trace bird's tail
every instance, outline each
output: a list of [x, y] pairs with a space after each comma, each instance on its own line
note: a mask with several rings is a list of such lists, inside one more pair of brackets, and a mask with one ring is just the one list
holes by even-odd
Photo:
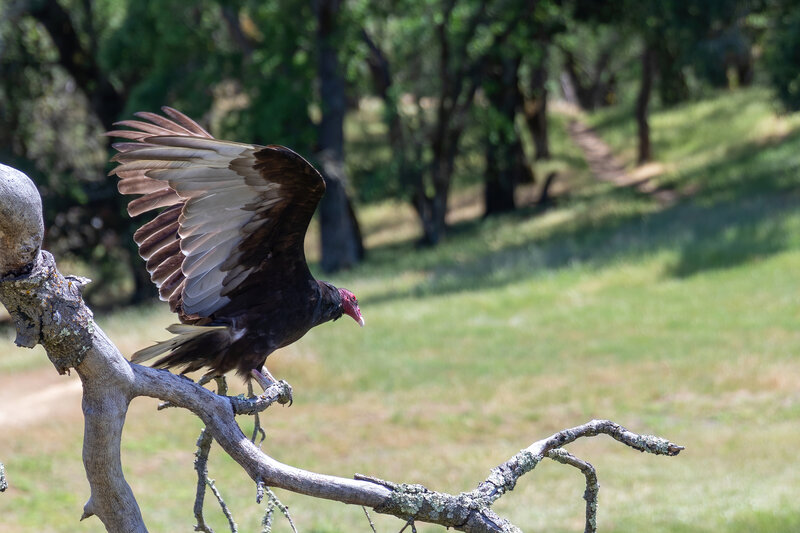
[[[168, 354], [156, 362], [154, 366], [163, 367], [171, 367], [185, 365], [190, 366], [196, 356], [194, 352], [205, 347], [206, 358], [220, 341], [228, 340], [230, 332], [228, 326], [200, 326], [185, 324], [172, 324], [166, 330], [176, 335], [171, 338], [157, 343], [134, 353], [131, 359], [133, 363], [140, 364], [163, 354]], [[192, 371], [194, 368], [188, 368], [184, 371]]]

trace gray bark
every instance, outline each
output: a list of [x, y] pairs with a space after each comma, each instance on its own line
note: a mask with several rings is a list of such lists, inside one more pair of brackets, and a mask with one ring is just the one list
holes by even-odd
[[[40, 250], [42, 229], [39, 195], [25, 175], [0, 166], [6, 184], [0, 199], [0, 213], [6, 214], [0, 236], [12, 244], [3, 251], [0, 273], [0, 300], [9, 310], [18, 329], [17, 345], [30, 347], [41, 343], [60, 374], [76, 368], [83, 386], [83, 411], [85, 419], [83, 458], [91, 493], [81, 518], [97, 515], [108, 531], [116, 533], [143, 532], [147, 530], [134, 495], [123, 474], [120, 457], [121, 437], [129, 402], [138, 395], [164, 399], [173, 406], [190, 410], [204, 422], [208, 432], [254, 481], [257, 489], [266, 485], [316, 497], [363, 506], [410, 521], [430, 522], [469, 532], [498, 532], [519, 531], [514, 525], [492, 512], [491, 504], [514, 487], [518, 479], [555, 450], [581, 437], [604, 433], [636, 449], [662, 455], [676, 455], [683, 448], [658, 437], [637, 435], [610, 421], [595, 421], [557, 433], [530, 446], [499, 466], [474, 491], [453, 495], [431, 491], [419, 485], [396, 484], [365, 476], [347, 479], [307, 471], [275, 461], [244, 435], [235, 420], [235, 415], [265, 408], [286, 395], [286, 384], [278, 382], [263, 397], [248, 401], [217, 394], [189, 380], [171, 373], [129, 363], [94, 321], [79, 292], [87, 280], [59, 274], [51, 254]], [[587, 493], [594, 490], [592, 502], [587, 498], [587, 531], [595, 531], [597, 479], [587, 474]], [[560, 453], [554, 459], [586, 470], [585, 463]]]
[[44, 233], [41, 199], [32, 181], [16, 169], [0, 164], [0, 195], [4, 200], [0, 205], [0, 273], [5, 272], [19, 274], [27, 266], [33, 263], [39, 251]]

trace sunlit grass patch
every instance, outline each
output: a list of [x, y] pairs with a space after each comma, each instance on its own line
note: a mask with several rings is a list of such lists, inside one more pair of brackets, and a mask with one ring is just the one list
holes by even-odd
[[[543, 211], [526, 205], [516, 213], [484, 220], [460, 218], [439, 248], [417, 248], [418, 231], [411, 209], [392, 203], [364, 206], [360, 212], [369, 249], [366, 263], [330, 280], [357, 293], [368, 325], [362, 330], [348, 320], [324, 325], [268, 360], [270, 371], [294, 385], [295, 405], [271, 408], [263, 418], [268, 435], [263, 448], [277, 459], [304, 468], [346, 476], [359, 472], [455, 492], [471, 489], [494, 466], [537, 439], [597, 417], [610, 418], [636, 431], [662, 435], [688, 447], [678, 458], [645, 457], [603, 437], [575, 443], [568, 449], [596, 465], [601, 480], [599, 531], [789, 532], [798, 529], [796, 452], [800, 444], [800, 328], [798, 324], [800, 273], [800, 201], [794, 116], [776, 120], [757, 89], [653, 113], [657, 155], [664, 163], [663, 183], [695, 185], [697, 193], [667, 208], [638, 193], [591, 181], [584, 166], [568, 163], [575, 153], [565, 142], [562, 117], [555, 120], [554, 152], [568, 185], [554, 207]], [[51, 420], [0, 432], [0, 459], [6, 464], [12, 489], [0, 497], [0, 521], [5, 531], [72, 531], [88, 491], [79, 463], [81, 423], [77, 398], [72, 412]], [[152, 531], [191, 529], [194, 486], [191, 458], [200, 422], [180, 410], [156, 411], [153, 400], [135, 401], [124, 434], [123, 462]], [[497, 511], [527, 530], [574, 531], [582, 529], [584, 480], [576, 470], [546, 461], [497, 504]], [[126, 354], [168, 335], [162, 328], [175, 320], [164, 303], [98, 316], [99, 323]], [[280, 492], [302, 532], [369, 530], [361, 509]], [[245, 531], [256, 531], [263, 508], [254, 504], [255, 489], [238, 467], [215, 448], [209, 468]], [[592, 118], [612, 145], [630, 144], [630, 117], [609, 111]], [[23, 375], [18, 352], [50, 372], [43, 356], [4, 346], [0, 364], [0, 384]], [[481, 192], [473, 186], [458, 187], [453, 200], [474, 209]], [[380, 531], [400, 529], [398, 521], [373, 515]], [[225, 530], [225, 523], [207, 501], [215, 529]], [[78, 526], [82, 532], [103, 530], [94, 518]], [[251, 419], [240, 420], [246, 433], [252, 429]], [[231, 378], [236, 393], [244, 389], [236, 378]]]

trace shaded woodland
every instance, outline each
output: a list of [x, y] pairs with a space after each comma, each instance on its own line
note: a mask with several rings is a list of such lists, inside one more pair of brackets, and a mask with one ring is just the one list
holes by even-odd
[[[652, 159], [648, 115], [653, 106], [671, 107], [718, 90], [761, 84], [772, 87], [776, 102], [789, 110], [800, 108], [800, 10], [786, 0], [735, 1], [597, 2], [588, 0], [540, 1], [406, 0], [391, 2], [206, 0], [202, 2], [106, 0], [33, 0], [2, 3], [0, 22], [0, 160], [33, 176], [44, 197], [47, 248], [63, 257], [94, 265], [96, 279], [88, 300], [98, 304], [137, 302], [154, 295], [130, 237], [134, 228], [112, 178], [108, 178], [109, 140], [101, 134], [137, 111], [173, 106], [205, 123], [216, 137], [288, 146], [309, 158], [327, 178], [327, 192], [320, 209], [320, 267], [326, 271], [346, 270], [364, 258], [358, 212], [363, 204], [394, 197], [413, 206], [420, 229], [420, 245], [435, 246], [447, 237], [448, 202], [455, 186], [482, 184], [485, 217], [519, 208], [515, 193], [520, 184], [536, 182], [543, 205], [556, 175], [548, 170], [548, 113], [554, 100], [589, 110], [624, 102], [636, 116], [638, 163]], [[347, 133], [347, 120], [365, 108], [376, 109], [368, 133], [356, 140]]]

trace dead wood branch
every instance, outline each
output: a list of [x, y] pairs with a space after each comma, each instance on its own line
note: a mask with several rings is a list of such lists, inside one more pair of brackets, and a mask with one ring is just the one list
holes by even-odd
[[595, 533], [597, 529], [597, 502], [599, 490], [599, 485], [595, 469], [590, 463], [583, 461], [562, 449], [553, 449], [548, 452], [547, 456], [551, 459], [563, 464], [567, 464], [578, 468], [584, 475], [586, 479], [586, 489], [584, 494], [584, 498], [586, 502], [586, 516], [584, 533]]
[[23, 174], [3, 170], [3, 191], [13, 191], [0, 197], [0, 212], [9, 213], [0, 228], [0, 239], [10, 240], [11, 245], [0, 250], [0, 300], [10, 312], [18, 329], [17, 345], [30, 347], [42, 343], [59, 373], [75, 368], [82, 380], [85, 427], [83, 458], [91, 492], [82, 517], [97, 515], [108, 530], [120, 533], [147, 531], [134, 495], [124, 478], [120, 458], [121, 435], [129, 403], [136, 396], [154, 397], [191, 411], [204, 422], [207, 431], [259, 487], [276, 487], [311, 496], [367, 507], [399, 517], [408, 523], [429, 522], [469, 532], [519, 531], [516, 527], [490, 510], [492, 503], [514, 487], [520, 477], [534, 468], [546, 456], [565, 459], [566, 455], [550, 453], [579, 438], [606, 434], [635, 449], [661, 455], [675, 455], [683, 448], [658, 437], [635, 434], [605, 419], [568, 429], [536, 442], [491, 471], [489, 477], [470, 492], [454, 495], [431, 491], [420, 485], [395, 483], [364, 476], [348, 479], [311, 472], [277, 462], [243, 434], [234, 417], [238, 413], [253, 413], [287, 397], [286, 384], [279, 382], [266, 389], [264, 396], [249, 400], [219, 395], [190, 380], [166, 371], [130, 364], [95, 323], [79, 292], [86, 280], [61, 276], [50, 253], [39, 252], [41, 207], [33, 197], [39, 195]]

